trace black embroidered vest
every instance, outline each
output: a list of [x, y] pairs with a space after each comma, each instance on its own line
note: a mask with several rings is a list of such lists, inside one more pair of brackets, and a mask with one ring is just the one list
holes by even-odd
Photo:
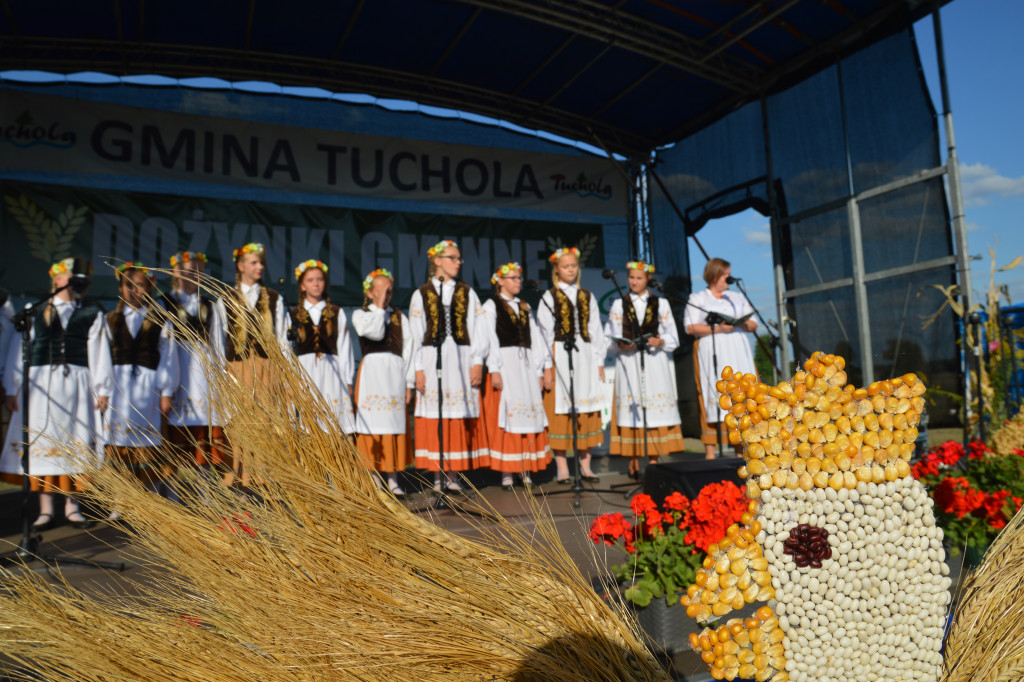
[[573, 338], [576, 332], [576, 310], [579, 310], [580, 325], [579, 334], [586, 342], [590, 342], [589, 328], [590, 306], [590, 292], [582, 288], [578, 288], [575, 307], [566, 295], [556, 285], [549, 290], [554, 301], [555, 341], [563, 341], [567, 338]]
[[161, 302], [171, 318], [175, 321], [172, 325], [173, 334], [177, 340], [184, 340], [187, 336], [187, 330], [205, 342], [209, 340], [213, 312], [213, 302], [200, 296], [196, 315], [190, 315], [184, 306], [180, 304], [174, 294], [168, 294], [161, 297]]
[[468, 306], [470, 299], [470, 287], [460, 280], [456, 282], [451, 305], [445, 310], [431, 280], [419, 289], [423, 301], [424, 313], [426, 320], [426, 329], [422, 343], [426, 346], [432, 346], [434, 342], [435, 332], [444, 323], [441, 316], [445, 312], [449, 313], [451, 333], [453, 338], [457, 345], [467, 346], [471, 344], [467, 323], [469, 316]]
[[[658, 334], [659, 321], [657, 316], [659, 300], [654, 294], [649, 294], [643, 322], [639, 326], [639, 335], [651, 334], [655, 338]], [[623, 315], [622, 334], [625, 339], [635, 339], [634, 333], [637, 323], [637, 316], [628, 293], [623, 299]]]
[[111, 356], [114, 365], [137, 365], [156, 371], [160, 360], [160, 337], [162, 325], [152, 310], [148, 310], [136, 336], [132, 337], [127, 325], [121, 304], [115, 310], [107, 314], [107, 322], [111, 335]]
[[35, 320], [34, 336], [30, 360], [32, 366], [39, 366], [65, 364], [88, 367], [88, 338], [90, 329], [96, 318], [103, 310], [96, 302], [84, 301], [71, 315], [66, 329], [62, 327], [56, 308], [49, 308], [50, 323], [45, 322], [46, 314], [38, 315]]
[[339, 306], [328, 303], [323, 309], [318, 326], [313, 324], [309, 311], [305, 309], [304, 305], [292, 308], [290, 312], [292, 323], [297, 333], [296, 355], [303, 355], [313, 353], [335, 355], [337, 351], [337, 341], [339, 333], [337, 322], [338, 318]]
[[228, 295], [233, 297], [235, 304], [225, 301], [227, 331], [225, 349], [226, 360], [230, 362], [243, 360], [253, 355], [263, 358], [269, 357], [267, 350], [262, 344], [258, 330], [263, 323], [274, 331], [275, 325], [274, 315], [279, 297], [278, 293], [261, 286], [255, 310], [251, 309], [239, 290], [233, 289]]
[[362, 336], [358, 337], [361, 350], [363, 356], [374, 353], [388, 352], [401, 357], [402, 353], [403, 337], [401, 318], [401, 312], [394, 308], [386, 322], [384, 336], [379, 340], [372, 340]]
[[494, 301], [496, 313], [496, 332], [500, 347], [518, 347], [531, 348], [531, 338], [529, 314], [530, 306], [524, 301], [518, 301], [518, 312], [513, 312], [510, 304], [499, 295], [495, 295], [492, 300]]

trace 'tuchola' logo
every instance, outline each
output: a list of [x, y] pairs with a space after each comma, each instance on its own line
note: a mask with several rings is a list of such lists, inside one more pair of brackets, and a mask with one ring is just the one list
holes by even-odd
[[611, 184], [603, 184], [603, 176], [592, 181], [582, 171], [574, 180], [567, 180], [566, 176], [559, 174], [549, 176], [553, 183], [553, 191], [572, 192], [583, 198], [594, 197], [603, 200], [607, 200], [611, 198], [613, 192]]
[[0, 125], [0, 141], [6, 142], [20, 148], [25, 148], [40, 145], [46, 145], [61, 148], [69, 148], [75, 144], [77, 137], [75, 133], [69, 130], [61, 131], [58, 122], [47, 123], [35, 121], [29, 110], [24, 110], [13, 123]]

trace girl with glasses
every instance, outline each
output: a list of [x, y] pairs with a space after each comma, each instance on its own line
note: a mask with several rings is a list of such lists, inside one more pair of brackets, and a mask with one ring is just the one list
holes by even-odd
[[[461, 472], [489, 465], [485, 436], [477, 421], [480, 412], [479, 391], [483, 375], [483, 364], [490, 347], [490, 337], [482, 307], [476, 293], [457, 277], [461, 266], [461, 255], [455, 241], [445, 240], [430, 248], [427, 254], [430, 260], [429, 281], [412, 294], [409, 317], [412, 332], [415, 385], [418, 394], [415, 412], [415, 459], [417, 468], [434, 471], [434, 489], [460, 493], [462, 489], [457, 480], [449, 478], [445, 472]], [[443, 473], [440, 466], [438, 426], [439, 410], [441, 414], [444, 450]], [[442, 361], [441, 393], [439, 393], [435, 370], [439, 344]]]
[[488, 439], [491, 468], [502, 473], [502, 487], [511, 491], [514, 482], [513, 475], [518, 474], [526, 487], [532, 484], [530, 473], [544, 470], [550, 462], [551, 456], [546, 433], [547, 421], [541, 394], [542, 386], [552, 387], [553, 374], [550, 351], [534, 322], [529, 305], [518, 298], [522, 285], [522, 268], [517, 262], [500, 266], [491, 279], [497, 294], [483, 304], [488, 328], [491, 332], [491, 348], [487, 360], [488, 369], [482, 411]]

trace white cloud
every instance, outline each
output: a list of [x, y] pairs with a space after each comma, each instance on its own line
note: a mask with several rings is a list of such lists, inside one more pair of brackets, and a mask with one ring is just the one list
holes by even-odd
[[960, 166], [961, 183], [966, 206], [980, 206], [988, 204], [991, 198], [996, 197], [1005, 198], [1024, 195], [1024, 176], [1016, 178], [1011, 178], [1001, 175], [997, 170], [986, 164], [964, 164]]
[[771, 238], [770, 227], [768, 223], [756, 228], [744, 227], [743, 230], [745, 241], [749, 243], [767, 245], [771, 245]]
[[976, 223], [967, 220], [966, 224], [966, 228], [967, 232], [976, 232], [982, 230], [982, 226]]

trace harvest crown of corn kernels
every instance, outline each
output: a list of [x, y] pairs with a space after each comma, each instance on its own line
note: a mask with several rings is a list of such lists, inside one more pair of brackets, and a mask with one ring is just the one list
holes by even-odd
[[748, 611], [690, 637], [691, 647], [700, 654], [715, 679], [741, 678], [777, 682], [845, 680], [937, 680], [942, 665], [940, 651], [950, 584], [942, 543], [942, 530], [936, 526], [930, 496], [909, 472], [924, 401], [925, 385], [912, 373], [859, 388], [848, 384], [843, 357], [818, 352], [788, 381], [769, 387], [751, 374], [736, 374], [727, 366], [717, 386], [731, 444], [742, 446], [749, 510], [718, 545], [712, 545], [700, 571], [682, 599], [688, 615], [705, 624], [739, 611]]

